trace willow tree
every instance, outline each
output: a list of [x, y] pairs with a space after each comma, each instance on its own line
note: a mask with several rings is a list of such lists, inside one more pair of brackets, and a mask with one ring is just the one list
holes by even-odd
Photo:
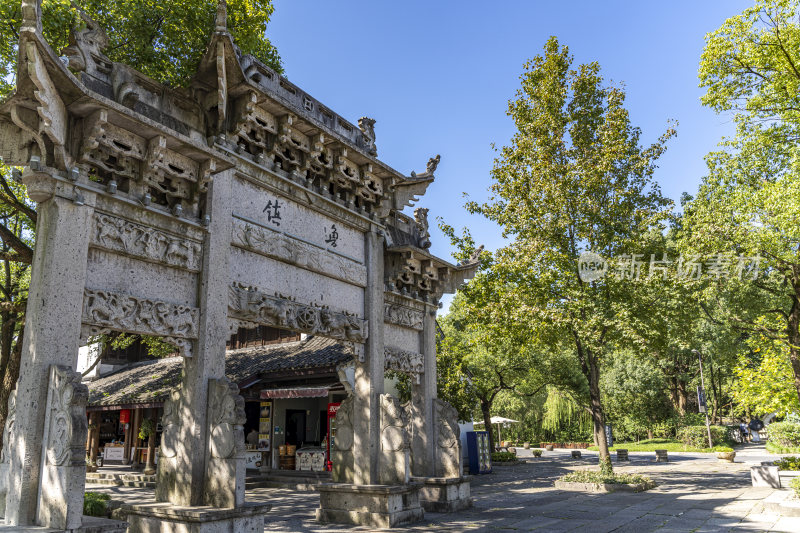
[[546, 344], [568, 350], [588, 385], [593, 431], [600, 448], [601, 467], [610, 473], [611, 462], [604, 434], [605, 419], [600, 390], [601, 364], [616, 343], [624, 343], [630, 334], [631, 322], [652, 302], [643, 302], [634, 276], [607, 276], [585, 282], [578, 273], [578, 258], [582, 252], [591, 251], [611, 260], [638, 253], [648, 233], [660, 230], [671, 204], [661, 194], [653, 176], [657, 161], [675, 130], [669, 129], [652, 146], [641, 147], [639, 129], [631, 125], [623, 89], [604, 83], [596, 61], [573, 68], [573, 56], [553, 37], [546, 43], [543, 53], [525, 64], [517, 96], [509, 102], [508, 112], [517, 129], [509, 144], [500, 150], [492, 171], [491, 197], [485, 204], [469, 203], [468, 209], [498, 223], [511, 243], [496, 252], [493, 268], [495, 277], [503, 282], [500, 306], [476, 306], [473, 312], [487, 314], [488, 321], [524, 330]]

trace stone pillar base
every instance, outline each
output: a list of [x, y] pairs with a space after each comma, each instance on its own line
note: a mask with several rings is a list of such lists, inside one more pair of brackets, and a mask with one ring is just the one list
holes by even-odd
[[0, 533], [100, 533], [126, 533], [129, 524], [125, 522], [103, 518], [86, 516], [82, 516], [82, 523], [80, 527], [67, 530], [61, 529], [56, 529], [40, 526], [15, 526], [3, 525], [0, 520]]
[[411, 481], [423, 484], [420, 490], [420, 497], [421, 505], [425, 511], [449, 513], [466, 509], [472, 506], [471, 491], [471, 475], [458, 478], [439, 478], [413, 477]]
[[378, 528], [389, 528], [418, 521], [424, 519], [424, 511], [420, 505], [419, 492], [422, 485], [418, 483], [412, 483], [405, 485], [358, 485], [339, 483], [324, 483], [315, 487], [320, 493], [320, 507], [316, 513], [317, 521], [324, 523], [336, 523], [368, 526]]
[[217, 533], [221, 532], [232, 533], [262, 533], [264, 529], [264, 516], [272, 506], [268, 504], [251, 504], [247, 503], [240, 507], [226, 509], [207, 507], [191, 507], [177, 506], [167, 503], [156, 503], [124, 506], [118, 512], [125, 516], [129, 525], [127, 533]]

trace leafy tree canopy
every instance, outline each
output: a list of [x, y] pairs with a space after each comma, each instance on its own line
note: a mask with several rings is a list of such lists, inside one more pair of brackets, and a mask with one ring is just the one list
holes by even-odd
[[[76, 0], [76, 4], [93, 18], [106, 32], [109, 38], [109, 45], [105, 51], [111, 60], [124, 63], [161, 82], [176, 86], [185, 86], [194, 74], [214, 29], [218, 0]], [[270, 0], [228, 0], [228, 28], [243, 53], [250, 54], [282, 73], [281, 61], [276, 49], [265, 36], [266, 27], [274, 8]], [[16, 66], [18, 33], [22, 17], [20, 0], [0, 0], [0, 20], [4, 21], [0, 28], [0, 97], [13, 89], [13, 76]], [[83, 23], [69, 0], [43, 0], [43, 35], [57, 53], [67, 46], [70, 29]]]

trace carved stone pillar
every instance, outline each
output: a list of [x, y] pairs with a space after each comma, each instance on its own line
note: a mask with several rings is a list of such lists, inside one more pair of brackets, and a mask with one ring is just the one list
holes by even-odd
[[426, 304], [423, 319], [423, 330], [421, 334], [421, 342], [423, 362], [423, 370], [418, 383], [412, 380], [411, 399], [410, 409], [412, 425], [412, 472], [414, 476], [421, 477], [435, 476], [434, 443], [434, 401], [437, 397], [436, 366], [436, 307]]
[[[14, 427], [4, 445], [11, 453], [9, 468], [9, 488], [6, 499], [6, 523], [13, 526], [34, 525], [42, 477], [43, 446], [42, 431], [48, 418], [47, 399], [50, 367], [55, 364], [74, 368], [77, 362], [83, 298], [86, 275], [86, 260], [95, 196], [85, 191], [81, 202], [73, 201], [73, 186], [65, 180], [27, 169], [22, 177], [31, 198], [38, 203], [36, 237], [21, 359], [20, 376], [16, 389], [16, 415]], [[61, 487], [62, 492], [51, 495], [65, 506], [72, 497], [83, 499], [83, 480], [72, 485]], [[82, 462], [84, 455], [85, 433], [80, 443]], [[40, 523], [49, 527], [66, 527], [59, 523]]]
[[88, 387], [81, 383], [81, 375], [70, 367], [59, 365], [51, 365], [50, 370], [45, 423], [43, 436], [42, 471], [37, 522], [48, 527], [60, 529], [73, 529], [81, 526], [83, 511], [83, 501], [85, 482], [85, 443], [88, 430], [86, 411], [88, 400]]
[[367, 286], [365, 290], [365, 317], [368, 321], [369, 333], [363, 351], [357, 350], [361, 355], [356, 356], [352, 425], [354, 434], [352, 451], [353, 457], [353, 470], [352, 483], [359, 485], [378, 484], [378, 461], [380, 441], [380, 396], [383, 392], [384, 370], [384, 339], [382, 326], [384, 309], [383, 270], [383, 237], [375, 230], [366, 233], [366, 242]]
[[207, 501], [207, 466], [209, 454], [209, 424], [208, 413], [210, 380], [224, 378], [225, 344], [228, 337], [228, 287], [231, 223], [230, 189], [233, 172], [229, 171], [216, 175], [209, 187], [208, 200], [209, 225], [205, 243], [198, 306], [200, 310], [198, 336], [191, 358], [184, 358], [184, 376], [181, 386], [164, 406], [161, 456], [158, 465], [156, 497], [158, 501], [184, 506], [216, 505], [217, 501]]

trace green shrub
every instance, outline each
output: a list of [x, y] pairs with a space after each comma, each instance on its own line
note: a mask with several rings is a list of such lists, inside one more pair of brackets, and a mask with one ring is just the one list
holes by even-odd
[[536, 457], [541, 457], [542, 455], [542, 450], [540, 449], [533, 449], [532, 452], [533, 456]]
[[713, 449], [714, 452], [725, 453], [729, 453], [734, 451], [733, 448], [725, 446], [715, 446]]
[[766, 443], [765, 447], [768, 452], [775, 454], [800, 454], [800, 447], [796, 447], [786, 448], [779, 445], [773, 442], [768, 440]]
[[795, 448], [800, 447], [800, 423], [790, 422], [777, 422], [769, 425], [768, 431], [769, 433], [769, 440], [778, 446], [785, 448]]
[[[698, 448], [708, 448], [708, 431], [706, 425], [698, 426], [689, 426], [681, 428], [678, 433], [679, 439], [687, 446]], [[715, 425], [710, 427], [712, 440], [712, 445], [724, 444], [729, 442], [728, 429], [724, 426], [719, 426]]]
[[515, 454], [508, 452], [493, 452], [491, 455], [493, 462], [512, 462], [518, 460]]
[[99, 517], [105, 517], [107, 512], [107, 502], [111, 499], [108, 494], [92, 492], [86, 492], [84, 497], [83, 512], [84, 515]]
[[796, 496], [800, 498], [800, 477], [796, 477], [792, 479], [790, 483], [790, 487], [794, 490]]
[[634, 484], [643, 483], [648, 485], [655, 486], [651, 478], [647, 476], [636, 474], [622, 474], [604, 473], [592, 470], [576, 470], [561, 477], [559, 481], [586, 483], [628, 484]]
[[800, 457], [788, 457], [775, 460], [773, 464], [777, 466], [779, 470], [790, 471], [796, 471], [800, 470]]

